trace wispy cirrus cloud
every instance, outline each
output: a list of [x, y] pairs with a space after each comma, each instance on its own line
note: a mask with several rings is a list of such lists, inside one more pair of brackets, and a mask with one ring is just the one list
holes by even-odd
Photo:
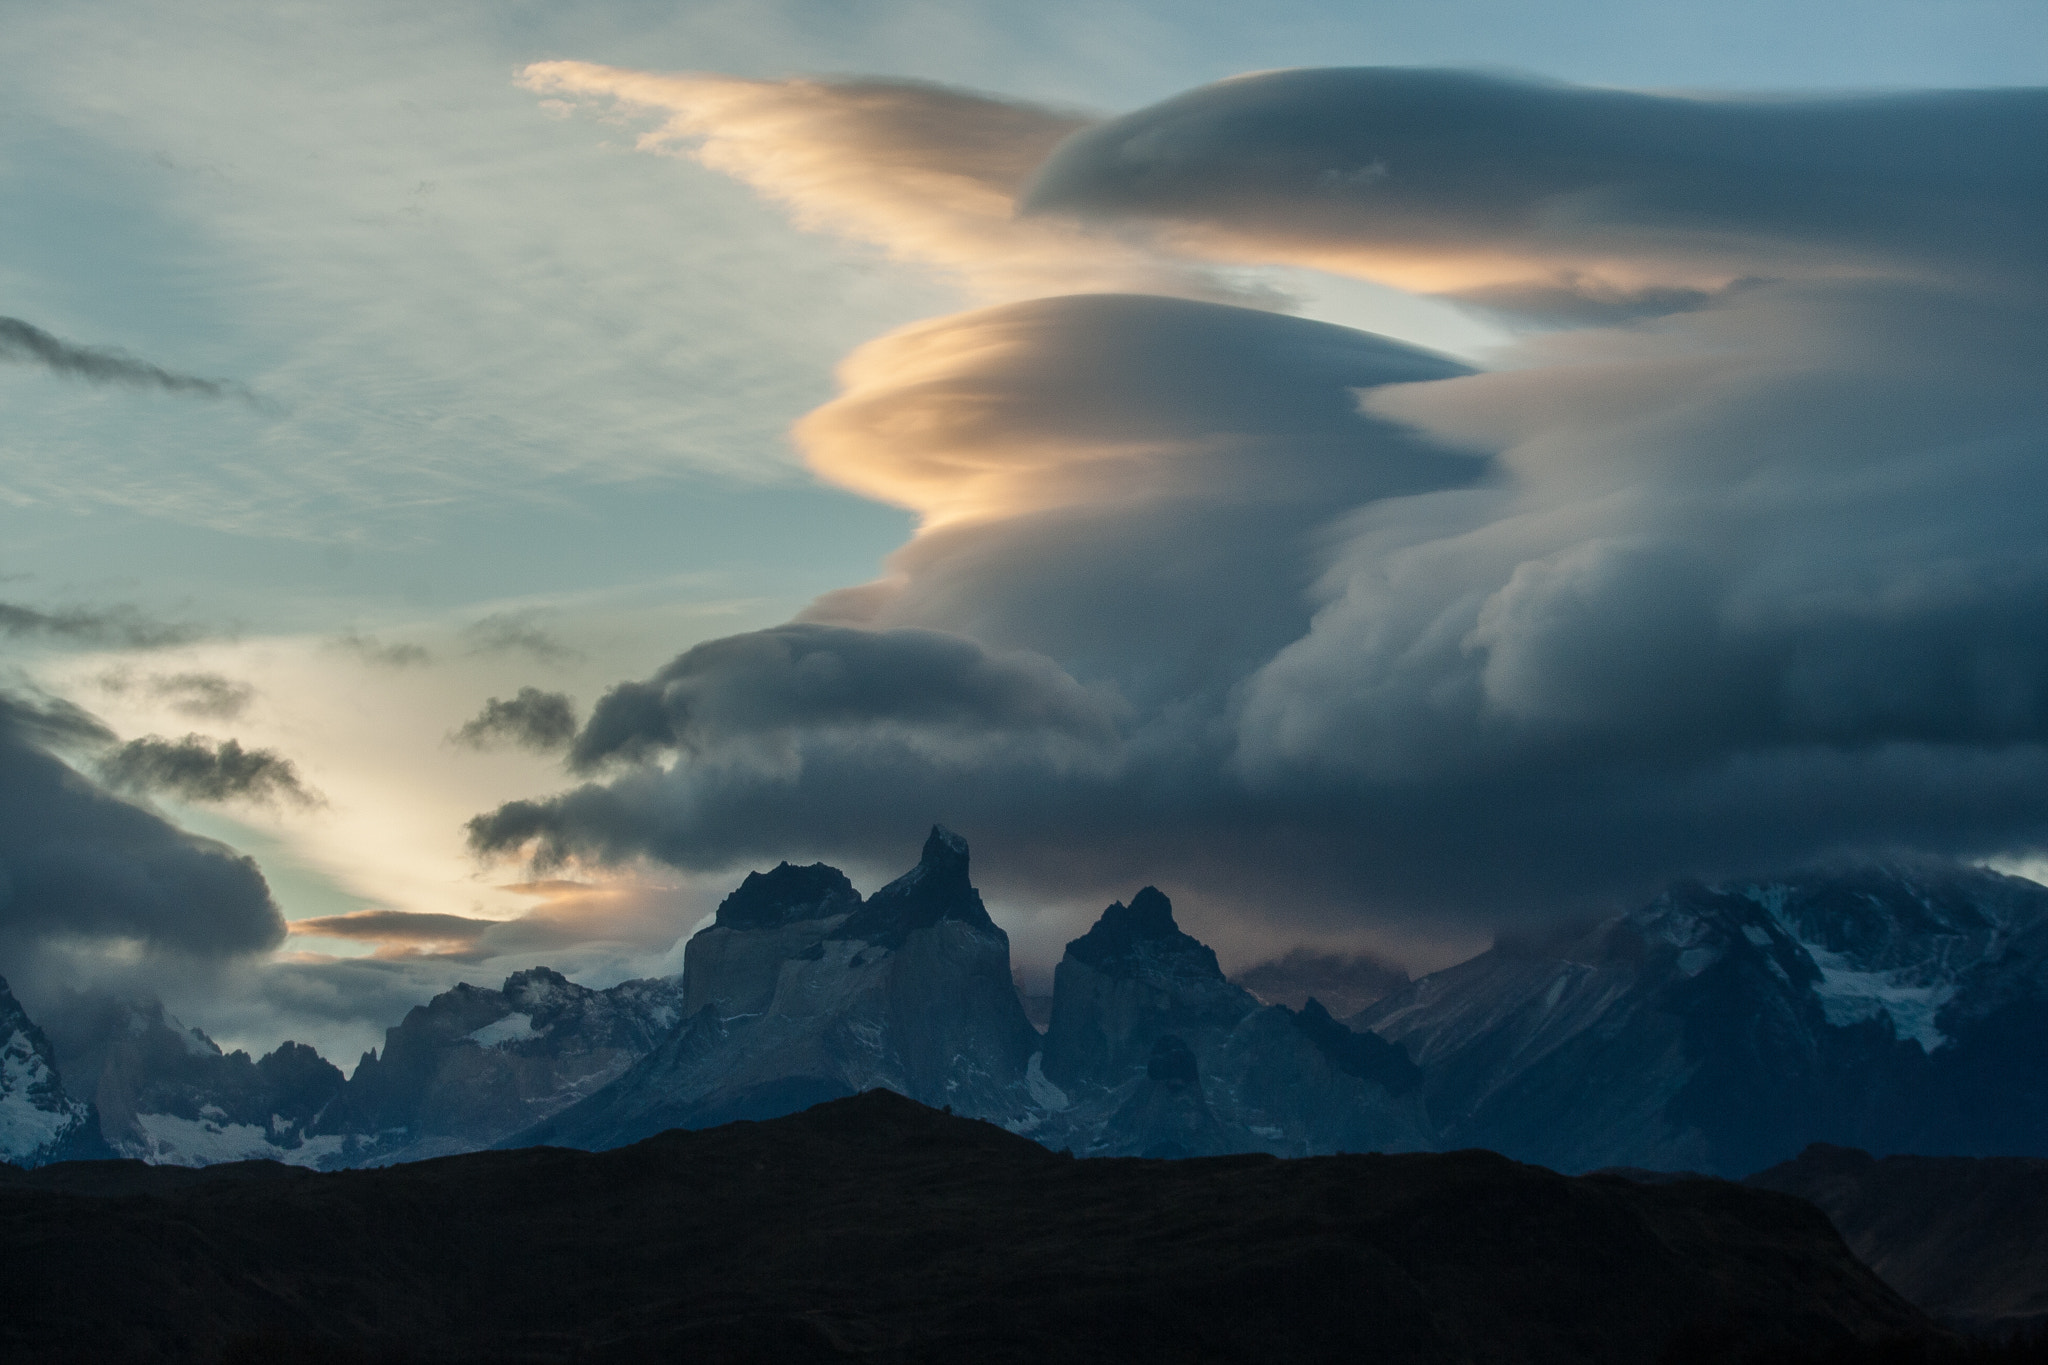
[[91, 383], [143, 389], [214, 399], [233, 398], [254, 402], [254, 395], [239, 383], [178, 373], [137, 358], [115, 348], [85, 345], [67, 341], [20, 319], [0, 315], [0, 363], [31, 364], [58, 375]]
[[47, 610], [0, 601], [0, 635], [16, 638], [46, 638], [84, 645], [155, 649], [191, 643], [203, 634], [200, 628], [189, 624], [159, 621], [135, 607], [123, 605], [103, 608], [76, 607]]
[[139, 677], [126, 667], [106, 671], [92, 681], [102, 690], [117, 696], [139, 694], [167, 703], [172, 710], [194, 718], [233, 720], [243, 715], [256, 698], [255, 687], [216, 672], [190, 670], [173, 673], [152, 673]]
[[541, 94], [652, 114], [663, 121], [637, 139], [641, 150], [687, 156], [740, 180], [787, 207], [800, 225], [868, 242], [903, 260], [931, 266], [977, 297], [992, 301], [1080, 290], [1127, 290], [1266, 304], [1281, 302], [1279, 293], [1165, 249], [1140, 225], [1099, 227], [1017, 216], [1017, 198], [1040, 163], [1061, 141], [1094, 122], [1088, 115], [921, 82], [897, 80], [750, 80], [710, 74], [658, 74], [564, 60], [527, 66], [523, 83]]

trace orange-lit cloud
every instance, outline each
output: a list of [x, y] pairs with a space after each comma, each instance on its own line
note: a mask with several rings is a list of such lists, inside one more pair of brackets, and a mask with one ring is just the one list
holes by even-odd
[[708, 74], [661, 74], [556, 60], [526, 67], [523, 83], [537, 92], [664, 118], [637, 140], [644, 151], [687, 156], [739, 180], [789, 209], [799, 225], [876, 245], [897, 259], [934, 266], [971, 294], [988, 301], [1080, 290], [1135, 290], [1192, 297], [1274, 302], [1278, 296], [1227, 279], [1160, 246], [1144, 228], [1020, 218], [1015, 213], [1018, 190], [1055, 146], [1091, 121], [1082, 115], [910, 81], [751, 80]]
[[913, 325], [863, 346], [839, 368], [842, 394], [798, 423], [795, 434], [813, 471], [845, 488], [918, 511], [926, 528], [1075, 507], [1103, 508], [1179, 497], [1289, 497], [1323, 476], [1301, 468], [1328, 458], [1330, 443], [1348, 446], [1347, 462], [1364, 469], [1390, 456], [1369, 444], [1373, 429], [1354, 411], [1349, 387], [1448, 376], [1461, 368], [1434, 356], [1344, 329], [1238, 309], [1156, 298], [1100, 296], [1054, 298], [995, 307]]
[[498, 920], [444, 913], [372, 909], [294, 921], [288, 926], [294, 939], [336, 939], [373, 946], [373, 956], [382, 959], [435, 956], [472, 960], [553, 950], [576, 944], [610, 943], [642, 950], [663, 950], [690, 926], [692, 900], [677, 888], [625, 880], [602, 883], [548, 880], [510, 884], [502, 890], [538, 902], [528, 912], [513, 919]]

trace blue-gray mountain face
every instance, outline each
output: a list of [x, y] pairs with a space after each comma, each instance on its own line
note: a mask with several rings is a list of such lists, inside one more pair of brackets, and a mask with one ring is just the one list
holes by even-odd
[[59, 1076], [52, 1045], [16, 1002], [4, 979], [0, 979], [0, 1159], [28, 1167], [75, 1156], [105, 1155], [90, 1149], [96, 1135], [88, 1106], [68, 1096]]
[[463, 984], [410, 1011], [400, 1025], [388, 1031], [383, 1055], [368, 1054], [310, 1128], [325, 1167], [375, 1165], [478, 1150], [540, 1121], [612, 1083], [670, 1032], [680, 1016], [681, 990], [672, 980], [634, 980], [600, 991], [572, 983], [548, 968], [537, 968], [512, 974], [498, 991]]
[[1404, 1046], [1425, 1074], [1423, 1093], [1441, 1146], [1484, 1146], [1567, 1171], [1622, 1165], [1739, 1175], [1789, 1158], [1811, 1141], [1918, 1154], [2048, 1154], [2048, 887], [1984, 871], [1941, 867], [1839, 869], [1753, 884], [1678, 886], [1647, 907], [1570, 938], [1541, 945], [1506, 943], [1378, 1002], [1350, 1022]]
[[[1010, 976], [1008, 941], [971, 885], [966, 842], [935, 827], [915, 868], [865, 900], [835, 868], [788, 866], [750, 875], [686, 947], [683, 977], [588, 990], [543, 967], [513, 975], [499, 991], [463, 985], [410, 1012], [348, 1080], [309, 1049], [289, 1043], [261, 1061], [221, 1050], [151, 1005], [99, 1022], [75, 1048], [56, 1029], [54, 1050], [0, 990], [0, 1033], [11, 1037], [0, 1082], [0, 1156], [29, 1164], [97, 1142], [87, 1098], [114, 1152], [188, 1164], [261, 1156], [322, 1167], [368, 1165], [501, 1145], [621, 1146], [663, 1129], [773, 1116], [879, 1086], [1090, 1156], [1484, 1148], [1569, 1171], [1621, 1165], [1741, 1175], [1794, 1155], [1811, 1141], [1932, 1154], [2048, 1154], [2048, 887], [1969, 868], [1853, 868], [1722, 887], [1680, 885], [1641, 910], [1548, 942], [1514, 941], [1409, 985], [1341, 1023], [1311, 999], [1300, 1011], [1265, 1004], [1223, 975], [1212, 951], [1179, 929], [1166, 896], [1148, 886], [1066, 947], [1044, 1036], [1027, 1022]], [[89, 1081], [67, 1097], [56, 1067]]]
[[877, 1086], [1014, 1126], [1028, 1122], [1035, 1109], [1026, 1069], [1040, 1041], [1024, 1016], [1010, 973], [1008, 936], [992, 922], [969, 879], [967, 843], [948, 831], [934, 827], [917, 866], [863, 902], [841, 873], [821, 865], [751, 874], [685, 948], [684, 1022], [617, 1082], [515, 1140], [601, 1148], [632, 1142], [668, 1128], [775, 1116]]

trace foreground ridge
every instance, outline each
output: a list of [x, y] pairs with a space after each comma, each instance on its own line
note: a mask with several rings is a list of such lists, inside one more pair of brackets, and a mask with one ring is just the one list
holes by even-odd
[[872, 1360], [1302, 1362], [1372, 1360], [1394, 1365], [1515, 1359], [1535, 1365], [1648, 1365], [1712, 1342], [1778, 1361], [1932, 1329], [1924, 1318], [1855, 1261], [1818, 1211], [1797, 1199], [1708, 1180], [1651, 1186], [1607, 1177], [1569, 1178], [1482, 1152], [1281, 1161], [1259, 1155], [1173, 1162], [1071, 1160], [1000, 1129], [877, 1090], [772, 1121], [666, 1134], [604, 1154], [550, 1148], [471, 1154], [371, 1171], [323, 1174], [262, 1162], [189, 1171], [124, 1163], [63, 1164], [0, 1176], [0, 1268], [15, 1294], [0, 1322], [0, 1349], [20, 1358], [216, 1360], [224, 1350], [386, 1361]]

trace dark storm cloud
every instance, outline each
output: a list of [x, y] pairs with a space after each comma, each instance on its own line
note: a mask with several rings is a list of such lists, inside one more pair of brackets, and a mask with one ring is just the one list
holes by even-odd
[[96, 384], [149, 389], [208, 398], [249, 397], [241, 384], [176, 373], [128, 355], [116, 349], [79, 345], [55, 336], [20, 319], [0, 316], [0, 362], [38, 365], [54, 373]]
[[522, 687], [510, 701], [491, 696], [477, 716], [464, 724], [452, 737], [457, 742], [476, 749], [507, 743], [541, 752], [566, 747], [576, 735], [578, 725], [574, 703], [566, 694], [545, 692], [532, 687]]
[[293, 762], [268, 749], [245, 749], [233, 738], [216, 743], [192, 733], [175, 741], [152, 735], [125, 743], [101, 760], [101, 772], [110, 787], [139, 794], [168, 794], [185, 800], [215, 803], [239, 801], [266, 802], [286, 801], [303, 806], [320, 805], [320, 798], [305, 786]]
[[701, 753], [739, 741], [777, 739], [811, 729], [898, 733], [909, 743], [928, 736], [944, 747], [956, 742], [973, 746], [988, 738], [1030, 737], [1034, 742], [1104, 743], [1114, 735], [1113, 715], [1102, 704], [1046, 659], [1022, 653], [996, 655], [959, 636], [924, 630], [865, 631], [811, 623], [797, 623], [696, 645], [643, 683], [621, 684], [601, 699], [570, 752], [571, 767], [584, 771], [671, 751]]
[[0, 634], [12, 638], [43, 637], [86, 645], [107, 645], [130, 648], [163, 648], [191, 642], [202, 634], [195, 626], [156, 621], [130, 605], [99, 609], [71, 608], [48, 611], [0, 601]]
[[0, 945], [12, 963], [44, 942], [120, 940], [204, 958], [273, 948], [284, 936], [283, 924], [256, 864], [223, 845], [182, 832], [159, 817], [108, 794], [42, 748], [38, 733], [47, 728], [47, 715], [25, 714], [21, 703], [0, 697]]
[[[840, 396], [798, 427], [813, 470], [924, 518], [881, 580], [822, 597], [804, 615], [858, 682], [806, 688], [791, 626], [698, 646], [652, 679], [615, 689], [576, 740], [585, 785], [478, 817], [476, 847], [552, 861], [656, 859], [703, 870], [774, 857], [873, 859], [936, 818], [969, 832], [989, 886], [1032, 896], [1117, 897], [1150, 880], [1267, 918], [1326, 929], [1359, 914], [1473, 923], [1579, 911], [1686, 874], [1731, 875], [1843, 852], [1987, 856], [2048, 852], [2048, 409], [2048, 283], [2043, 273], [2045, 95], [2030, 91], [1826, 101], [1684, 100], [1424, 72], [1304, 72], [1231, 81], [1075, 135], [1040, 174], [1037, 210], [1173, 221], [1234, 260], [1315, 260], [1595, 327], [1534, 337], [1479, 375], [1384, 339], [1244, 309], [1115, 295], [1044, 299], [908, 327], [848, 359]], [[890, 643], [909, 631], [923, 656], [1030, 661], [1029, 698], [1074, 697], [1089, 725], [1020, 724]]]

